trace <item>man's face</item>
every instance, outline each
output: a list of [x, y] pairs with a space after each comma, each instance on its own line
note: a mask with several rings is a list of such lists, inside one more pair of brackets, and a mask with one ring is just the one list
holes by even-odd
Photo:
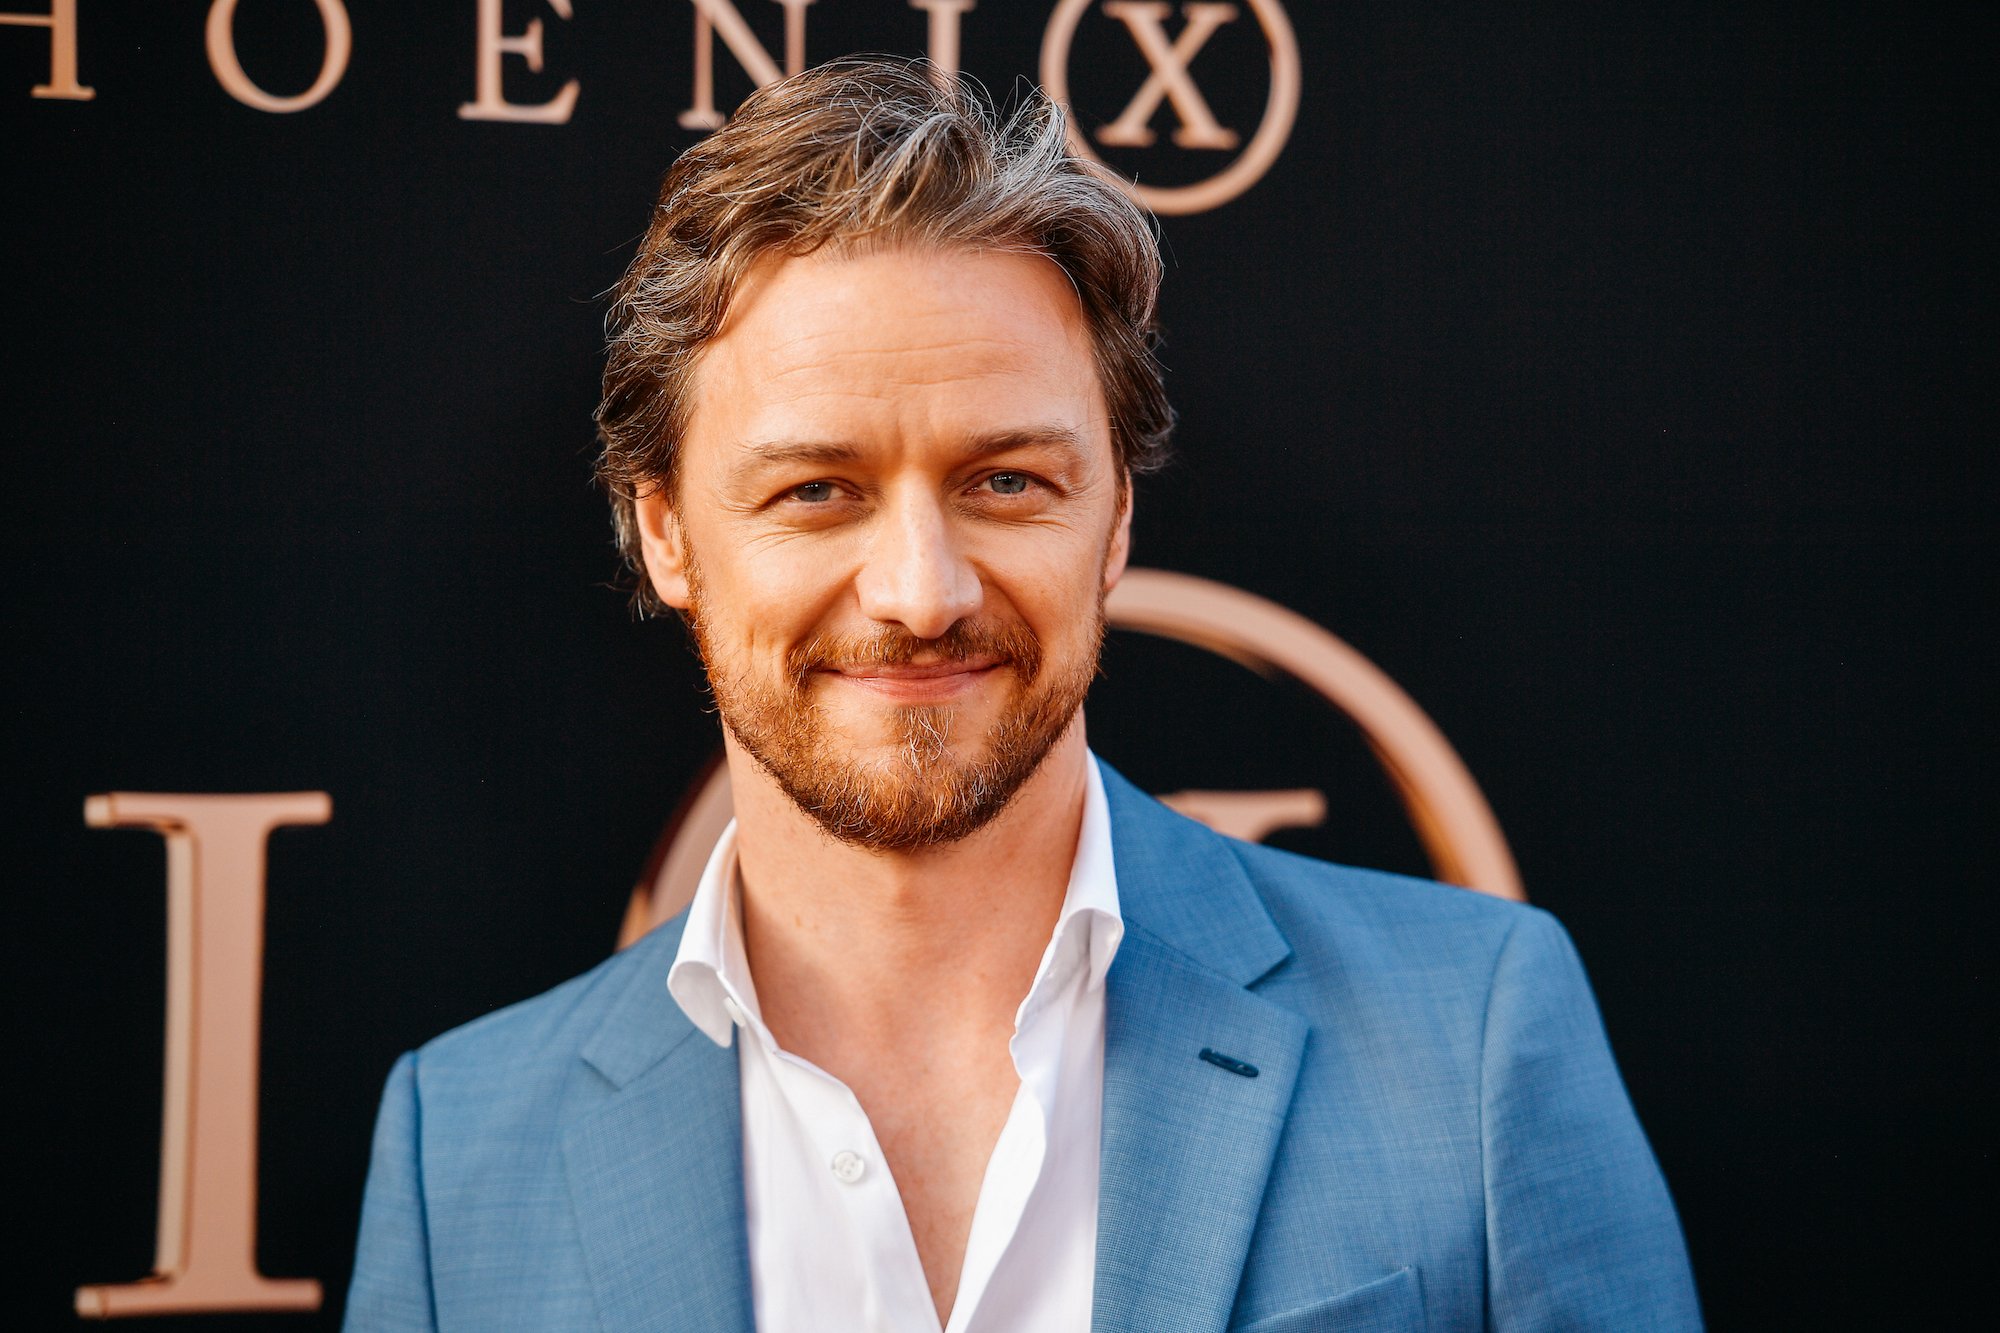
[[738, 743], [833, 835], [864, 846], [904, 850], [961, 839], [995, 815], [1068, 727], [1096, 670], [1105, 595], [1124, 568], [1130, 513], [1078, 299], [1058, 266], [1038, 256], [930, 247], [766, 260], [740, 286], [722, 332], [702, 353], [676, 493], [639, 502], [648, 572], [662, 599], [688, 612], [725, 723]]

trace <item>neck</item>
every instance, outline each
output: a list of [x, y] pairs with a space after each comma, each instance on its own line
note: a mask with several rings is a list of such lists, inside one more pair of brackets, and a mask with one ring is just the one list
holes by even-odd
[[904, 1045], [948, 1044], [977, 1033], [1009, 1031], [1060, 912], [1080, 831], [1089, 758], [1080, 714], [1035, 772], [991, 823], [957, 843], [909, 852], [880, 852], [837, 842], [797, 808], [758, 763], [728, 740], [746, 947], [763, 1017], [781, 1044], [811, 1059], [818, 1053], [831, 1061], [874, 1033]]

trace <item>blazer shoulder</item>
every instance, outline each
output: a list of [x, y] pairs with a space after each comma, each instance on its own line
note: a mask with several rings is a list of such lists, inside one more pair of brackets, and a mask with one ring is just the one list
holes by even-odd
[[1389, 972], [1408, 977], [1426, 976], [1452, 988], [1485, 989], [1511, 939], [1564, 934], [1554, 918], [1542, 909], [1471, 890], [1410, 876], [1331, 863], [1269, 847], [1224, 839], [1293, 950], [1287, 971], [1315, 974], [1334, 967], [1348, 974]]
[[1330, 862], [1263, 845], [1220, 836], [1267, 901], [1355, 925], [1398, 927], [1430, 925], [1437, 928], [1506, 933], [1530, 916], [1547, 916], [1538, 908], [1465, 888], [1418, 877]]

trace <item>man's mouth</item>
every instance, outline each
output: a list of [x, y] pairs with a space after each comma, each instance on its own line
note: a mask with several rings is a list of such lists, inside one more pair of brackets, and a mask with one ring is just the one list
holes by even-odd
[[1007, 664], [1006, 660], [990, 653], [955, 659], [934, 661], [850, 663], [822, 669], [822, 673], [866, 690], [888, 701], [906, 705], [947, 702], [975, 688]]

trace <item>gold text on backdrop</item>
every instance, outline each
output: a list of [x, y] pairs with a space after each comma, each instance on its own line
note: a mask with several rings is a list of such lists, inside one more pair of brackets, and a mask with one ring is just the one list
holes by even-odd
[[323, 1292], [315, 1279], [267, 1279], [256, 1266], [256, 1205], [260, 1026], [267, 835], [278, 826], [324, 824], [331, 816], [331, 798], [324, 792], [199, 795], [119, 793], [92, 796], [85, 803], [85, 823], [93, 828], [151, 828], [166, 838], [168, 906], [167, 1009], [159, 1212], [154, 1273], [144, 1281], [80, 1287], [75, 1296], [79, 1315], [100, 1317], [220, 1311], [299, 1311], [319, 1309]]
[[[1145, 61], [1149, 72], [1115, 119], [1093, 132], [1099, 145], [1142, 149], [1157, 142], [1151, 122], [1164, 103], [1179, 121], [1169, 138], [1174, 148], [1203, 154], [1237, 149], [1243, 135], [1217, 118], [1194, 75], [1195, 62], [1219, 30], [1241, 18], [1243, 4], [1203, 0], [1181, 2], [1179, 35], [1167, 35], [1174, 8], [1164, 0], [1101, 0], [1100, 16], [1126, 33]], [[1118, 177], [1133, 196], [1160, 214], [1191, 214], [1215, 208], [1241, 195], [1270, 169], [1289, 138], [1298, 111], [1301, 77], [1298, 45], [1281, 0], [1244, 0], [1265, 35], [1270, 86], [1262, 119], [1246, 145], [1223, 170], [1191, 185], [1143, 185]], [[774, 57], [742, 10], [748, 0], [688, 0], [693, 20], [691, 104], [676, 117], [683, 129], [714, 130], [728, 118], [716, 102], [716, 47], [719, 42], [753, 83], [762, 87], [805, 68], [809, 0], [768, 0], [783, 10], [783, 64]], [[519, 59], [533, 75], [545, 71], [544, 20], [531, 17], [519, 31], [507, 32], [504, 0], [474, 0], [473, 97], [457, 106], [459, 119], [563, 126], [574, 119], [583, 79], [569, 76], [544, 100], [512, 101], [505, 95], [509, 58]], [[272, 94], [247, 74], [237, 48], [235, 21], [240, 0], [211, 0], [206, 23], [205, 47], [216, 82], [237, 102], [268, 113], [293, 113], [316, 107], [340, 86], [353, 50], [352, 24], [343, 0], [313, 0], [322, 31], [321, 67], [310, 87], [294, 95]], [[78, 82], [78, 0], [51, 0], [47, 13], [0, 12], [0, 25], [47, 28], [50, 35], [50, 76], [30, 91], [32, 98], [89, 101], [96, 90]], [[1058, 0], [1045, 28], [1040, 57], [1042, 83], [1057, 100], [1069, 103], [1072, 41], [1095, 0]], [[977, 0], [906, 0], [907, 8], [926, 15], [928, 57], [948, 79], [961, 69], [963, 20]], [[575, 0], [532, 0], [569, 22], [575, 18]], [[1089, 136], [1072, 123], [1072, 142], [1078, 151], [1095, 159]]]
[[[531, 72], [541, 73], [544, 63], [541, 18], [534, 18], [519, 35], [503, 32], [502, 0], [478, 0], [478, 28], [474, 101], [462, 104], [457, 112], [462, 119], [540, 123], [566, 123], [573, 112], [580, 89], [580, 80], [571, 77], [554, 98], [542, 103], [514, 103], [504, 97], [503, 60], [508, 54], [522, 57]], [[551, 7], [564, 21], [572, 18], [571, 0], [547, 0]]]
[[[694, 8], [694, 105], [677, 118], [683, 128], [712, 130], [721, 126], [726, 119], [715, 107], [713, 99], [713, 68], [714, 38], [718, 33], [739, 63], [760, 87], [777, 82], [781, 76], [774, 61], [731, 0], [690, 0]], [[796, 74], [804, 68], [805, 36], [805, 11], [815, 0], [776, 0], [785, 10], [785, 75]]]
[[26, 14], [15, 12], [0, 12], [0, 25], [45, 27], [50, 30], [50, 74], [48, 82], [31, 87], [30, 96], [36, 98], [84, 101], [94, 98], [96, 90], [78, 83], [77, 62], [77, 0], [51, 0], [50, 9], [44, 14]]
[[316, 105], [332, 93], [343, 77], [353, 48], [350, 18], [341, 0], [314, 0], [325, 32], [321, 68], [313, 83], [302, 93], [287, 98], [271, 94], [250, 79], [238, 59], [234, 31], [238, 0], [213, 0], [206, 24], [205, 42], [210, 65], [219, 83], [233, 97], [248, 106], [271, 113], [294, 113]]
[[1096, 133], [1100, 143], [1140, 147], [1151, 145], [1156, 137], [1149, 124], [1163, 98], [1170, 99], [1181, 123], [1172, 136], [1176, 144], [1185, 148], [1230, 149], [1240, 142], [1236, 132], [1220, 125], [1190, 74], [1188, 66], [1220, 25], [1234, 21], [1240, 12], [1234, 3], [1190, 3], [1182, 5], [1185, 21], [1180, 37], [1169, 44], [1163, 25], [1171, 6], [1158, 0], [1107, 0], [1101, 12], [1124, 23], [1147, 62], [1151, 73], [1116, 120]]
[[948, 81], [956, 77], [960, 71], [960, 25], [963, 14], [975, 7], [974, 0], [907, 0], [911, 8], [927, 12], [929, 16], [928, 41], [928, 57], [939, 69], [941, 78]]
[[[1169, 6], [1159, 1], [1106, 0], [1102, 12], [1123, 22], [1148, 62], [1151, 73], [1118, 119], [1096, 133], [1101, 144], [1142, 146], [1153, 141], [1146, 123], [1163, 98], [1169, 100], [1182, 123], [1172, 138], [1181, 147], [1207, 149], [1233, 147], [1237, 136], [1216, 121], [1187, 68], [1218, 27], [1236, 17], [1234, 4], [1183, 3], [1184, 25], [1180, 37], [1169, 46], [1163, 25]], [[1247, 147], [1227, 168], [1205, 180], [1185, 186], [1145, 186], [1117, 177], [1134, 198], [1161, 214], [1180, 215], [1212, 210], [1242, 194], [1268, 171], [1284, 147], [1296, 119], [1301, 87], [1301, 60], [1294, 32], [1280, 0], [1247, 0], [1263, 30], [1268, 47], [1269, 87], [1263, 119]], [[1059, 0], [1046, 28], [1041, 54], [1041, 82], [1053, 98], [1070, 104], [1069, 68], [1073, 38], [1092, 0]], [[1073, 114], [1069, 135], [1075, 151], [1097, 159]]]

